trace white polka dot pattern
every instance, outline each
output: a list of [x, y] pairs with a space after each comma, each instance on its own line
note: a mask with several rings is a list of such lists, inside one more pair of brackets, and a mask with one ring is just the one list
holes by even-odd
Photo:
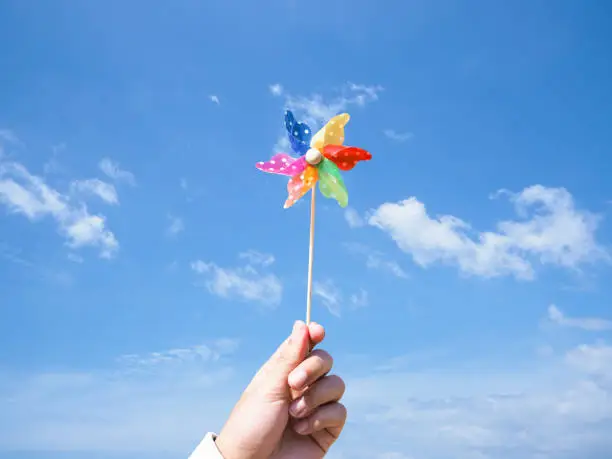
[[310, 143], [311, 148], [315, 148], [321, 150], [327, 145], [342, 145], [344, 141], [344, 128], [351, 118], [347, 113], [343, 113], [332, 118], [312, 139]]
[[354, 168], [359, 161], [365, 161], [369, 160], [373, 157], [368, 151], [355, 147], [347, 147], [339, 145], [326, 145], [323, 150], [323, 155], [328, 159], [335, 163], [338, 168], [345, 171], [348, 171]]
[[265, 172], [289, 176], [293, 176], [303, 172], [307, 165], [304, 157], [294, 158], [285, 153], [280, 153], [275, 155], [267, 162], [259, 162], [256, 164], [256, 168]]
[[290, 207], [296, 202], [315, 185], [318, 179], [318, 168], [308, 164], [304, 171], [304, 172], [291, 178], [287, 185], [288, 197], [284, 205], [285, 209]]
[[335, 199], [341, 207], [346, 207], [348, 204], [348, 194], [341, 175], [337, 166], [332, 162], [326, 159], [324, 159], [319, 166], [319, 188], [325, 197]]

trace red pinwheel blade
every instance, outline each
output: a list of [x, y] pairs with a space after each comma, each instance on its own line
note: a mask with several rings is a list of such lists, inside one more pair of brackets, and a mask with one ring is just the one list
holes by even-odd
[[348, 171], [354, 168], [359, 161], [371, 160], [372, 156], [369, 152], [357, 147], [349, 147], [338, 145], [328, 145], [324, 147], [322, 152], [324, 156], [335, 164], [340, 170]]

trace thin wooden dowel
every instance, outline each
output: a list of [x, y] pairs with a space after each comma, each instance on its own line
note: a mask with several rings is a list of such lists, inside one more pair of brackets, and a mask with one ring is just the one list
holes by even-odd
[[312, 291], [313, 258], [314, 250], [314, 238], [315, 216], [315, 200], [316, 190], [313, 186], [311, 193], [310, 225], [309, 257], [308, 268], [307, 300], [306, 323], [310, 325], [311, 319]]

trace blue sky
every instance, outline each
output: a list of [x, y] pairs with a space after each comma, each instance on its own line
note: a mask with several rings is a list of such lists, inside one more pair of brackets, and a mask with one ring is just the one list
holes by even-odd
[[208, 429], [218, 431], [245, 383], [289, 331], [294, 319], [304, 319], [309, 207], [305, 201], [285, 211], [286, 179], [258, 172], [253, 165], [287, 146], [283, 131], [284, 108], [317, 127], [340, 110], [351, 114], [345, 143], [370, 150], [374, 158], [344, 175], [350, 201], [346, 211], [330, 200], [318, 199], [316, 235], [314, 319], [327, 327], [326, 345], [346, 381], [349, 424], [330, 457], [393, 459], [604, 459], [612, 454], [612, 345], [610, 204], [612, 200], [609, 124], [612, 114], [611, 7], [600, 2], [540, 1], [495, 2], [315, 0], [134, 2], [8, 2], [0, 4], [0, 147], [0, 458], [136, 457], [146, 459], [186, 456]]

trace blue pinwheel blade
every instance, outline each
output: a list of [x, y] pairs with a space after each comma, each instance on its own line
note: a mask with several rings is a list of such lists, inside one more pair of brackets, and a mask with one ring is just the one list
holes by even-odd
[[310, 142], [312, 138], [312, 131], [307, 124], [298, 122], [291, 111], [287, 110], [285, 114], [285, 126], [287, 130], [290, 143], [292, 148], [297, 155], [304, 155], [310, 147]]

